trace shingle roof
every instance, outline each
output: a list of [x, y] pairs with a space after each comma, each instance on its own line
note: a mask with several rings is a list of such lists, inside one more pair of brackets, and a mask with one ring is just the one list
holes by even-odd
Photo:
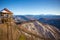
[[5, 13], [11, 13], [9, 14], [13, 13], [6, 8], [4, 8], [4, 9], [0, 11], [0, 12]]

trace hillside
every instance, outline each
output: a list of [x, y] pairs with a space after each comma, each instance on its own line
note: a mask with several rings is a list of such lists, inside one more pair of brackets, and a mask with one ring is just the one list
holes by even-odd
[[27, 39], [32, 40], [59, 40], [60, 36], [60, 30], [59, 30], [53, 26], [46, 24], [44, 24], [36, 20], [32, 20], [34, 21], [27, 21], [23, 22], [20, 24], [16, 25], [15, 23], [11, 23], [11, 25], [7, 24], [0, 24], [0, 40], [29, 40]]
[[55, 26], [56, 27], [59, 29], [60, 29], [60, 17], [59, 19], [55, 19], [45, 18], [40, 18], [39, 21], [41, 21], [43, 23]]
[[[41, 37], [45, 39], [48, 40], [49, 38], [50, 40], [56, 40], [59, 39], [60, 36], [59, 33], [60, 34], [60, 31], [56, 28], [53, 26], [47, 24], [44, 24], [40, 22], [35, 20], [35, 21], [30, 21], [30, 22], [28, 21], [28, 22], [23, 22], [22, 25], [19, 26], [23, 26], [23, 27], [19, 27], [25, 29], [26, 31], [28, 31], [34, 34], [39, 35]], [[56, 39], [56, 38], [58, 38]], [[24, 27], [24, 28], [23, 27]], [[41, 40], [42, 40], [42, 39]]]

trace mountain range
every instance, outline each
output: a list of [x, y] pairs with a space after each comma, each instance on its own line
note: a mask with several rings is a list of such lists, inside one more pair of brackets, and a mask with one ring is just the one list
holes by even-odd
[[37, 20], [43, 23], [55, 26], [59, 29], [60, 29], [60, 15], [14, 15], [13, 19], [14, 18], [17, 24], [18, 23], [19, 23], [23, 21], [33, 20]]

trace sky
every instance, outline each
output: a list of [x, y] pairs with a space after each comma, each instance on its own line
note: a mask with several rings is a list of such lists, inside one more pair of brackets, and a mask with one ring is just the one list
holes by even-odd
[[4, 9], [5, 8], [6, 8], [13, 12], [14, 15], [60, 15], [60, 0], [0, 0], [0, 10]]

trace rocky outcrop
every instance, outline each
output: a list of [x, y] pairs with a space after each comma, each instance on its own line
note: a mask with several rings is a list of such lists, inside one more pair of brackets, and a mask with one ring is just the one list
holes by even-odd
[[[36, 20], [32, 21], [29, 21], [21, 23], [23, 24], [18, 25], [18, 27], [26, 32], [26, 33], [31, 34], [36, 38], [36, 40], [40, 39], [39, 40], [41, 39], [42, 40], [50, 40], [48, 39], [53, 40], [59, 40], [60, 39], [60, 35], [58, 34], [60, 34], [60, 30], [59, 30], [53, 26], [46, 24], [44, 24]], [[32, 36], [31, 35], [31, 37], [32, 37]]]

